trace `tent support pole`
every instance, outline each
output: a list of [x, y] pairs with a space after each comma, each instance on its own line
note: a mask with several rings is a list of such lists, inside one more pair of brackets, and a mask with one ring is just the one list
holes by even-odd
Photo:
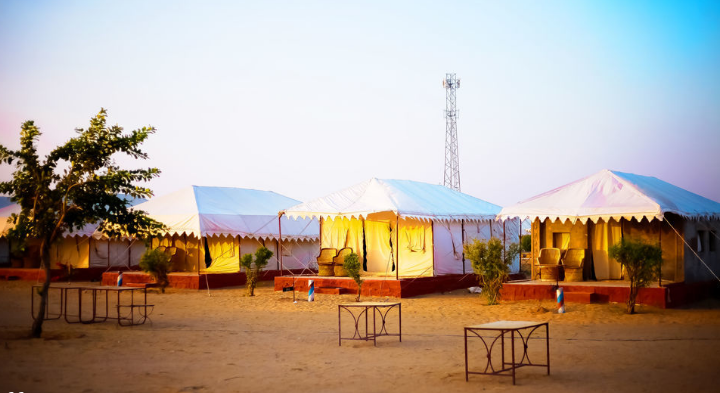
[[189, 249], [187, 241], [187, 234], [185, 233], [183, 234], [184, 238], [184, 246], [185, 250], [184, 263], [185, 267], [183, 268], [187, 268], [188, 262], [188, 249]]
[[[658, 240], [660, 249], [662, 250], [662, 231], [660, 225], [660, 221], [656, 218], [655, 217], [656, 224], [655, 226], [657, 227], [659, 239]], [[659, 287], [662, 287], [662, 257], [659, 265], [659, 269], [658, 282]]]
[[503, 224], [503, 257], [505, 257], [506, 253], [506, 222], [504, 219]]
[[396, 261], [395, 264], [396, 276], [396, 280], [399, 280], [399, 215], [396, 215], [396, 241], [394, 246], [395, 248], [395, 257]]
[[435, 249], [434, 240], [435, 236], [434, 231], [434, 221], [431, 221], [432, 244], [432, 268], [433, 276], [436, 276], [435, 266], [434, 247]]
[[238, 260], [239, 272], [242, 272], [241, 257], [241, 239], [240, 235], [237, 235], [238, 245]]
[[200, 254], [201, 250], [203, 247], [203, 239], [201, 235], [199, 238], [198, 236], [198, 243], [197, 262], [197, 270], [199, 276], [200, 274]]
[[282, 236], [281, 219], [283, 215], [283, 212], [280, 212], [278, 216], [278, 227], [279, 231], [278, 246], [278, 258], [280, 266], [280, 274], [282, 277], [284, 265], [283, 264], [282, 240]]
[[[464, 251], [465, 239], [464, 220], [465, 219], [461, 220], [461, 234], [462, 256], [463, 274], [466, 274], [465, 263], [465, 256]], [[434, 236], [433, 238], [433, 243], [434, 241]]]

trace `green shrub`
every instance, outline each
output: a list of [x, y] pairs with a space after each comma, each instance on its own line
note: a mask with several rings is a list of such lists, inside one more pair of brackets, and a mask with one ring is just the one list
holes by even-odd
[[498, 239], [493, 237], [486, 242], [475, 239], [470, 243], [464, 245], [465, 256], [471, 261], [473, 270], [478, 276], [480, 283], [483, 288], [481, 295], [486, 297], [490, 306], [498, 303], [503, 283], [507, 279], [512, 261], [519, 253], [520, 246], [516, 243], [512, 243], [506, 250], [503, 250], [503, 243]]
[[358, 287], [358, 291], [356, 299], [356, 303], [360, 301], [361, 291], [363, 280], [360, 275], [361, 265], [359, 258], [357, 254], [353, 252], [354, 253], [349, 254], [344, 257], [343, 266], [348, 276], [354, 280]]
[[269, 259], [273, 256], [273, 252], [265, 247], [261, 247], [256, 251], [254, 262], [252, 254], [247, 254], [243, 255], [240, 262], [245, 271], [247, 284], [247, 296], [254, 296], [254, 290], [256, 287], [259, 276], [259, 272], [268, 264]]
[[160, 287], [162, 292], [164, 292], [169, 283], [168, 278], [168, 274], [171, 270], [171, 256], [158, 249], [147, 249], [140, 259], [139, 268], [148, 273], [153, 277]]
[[632, 240], [622, 239], [621, 242], [614, 245], [609, 248], [609, 256], [619, 262], [624, 268], [630, 282], [630, 293], [627, 302], [627, 314], [633, 314], [637, 296], [639, 289], [647, 286], [658, 277], [660, 266], [662, 262], [662, 251], [661, 247], [648, 244], [640, 240]]
[[523, 235], [521, 238], [521, 251], [524, 252], [531, 252], [532, 247], [531, 240], [531, 235]]

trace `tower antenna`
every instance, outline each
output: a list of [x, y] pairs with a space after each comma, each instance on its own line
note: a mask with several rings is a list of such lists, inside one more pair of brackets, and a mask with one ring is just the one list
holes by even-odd
[[460, 191], [460, 178], [457, 131], [457, 119], [459, 116], [459, 112], [456, 108], [456, 94], [457, 90], [460, 86], [460, 80], [456, 78], [456, 73], [446, 73], [446, 77], [443, 81], [443, 85], [446, 90], [446, 107], [445, 111], [446, 125], [445, 156], [444, 179], [443, 185], [456, 191]]

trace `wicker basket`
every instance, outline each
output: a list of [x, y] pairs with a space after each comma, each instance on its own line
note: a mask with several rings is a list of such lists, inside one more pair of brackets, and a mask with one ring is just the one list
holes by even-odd
[[582, 282], [583, 280], [583, 270], [581, 269], [574, 269], [565, 268], [565, 281], [568, 282]]
[[321, 276], [333, 276], [335, 275], [332, 263], [328, 264], [322, 263], [318, 263], [318, 275]]
[[338, 277], [347, 277], [347, 273], [344, 268], [342, 264], [335, 264], [334, 267], [334, 275]]
[[551, 267], [541, 267], [540, 270], [540, 277], [541, 281], [558, 281], [559, 269], [556, 265]]

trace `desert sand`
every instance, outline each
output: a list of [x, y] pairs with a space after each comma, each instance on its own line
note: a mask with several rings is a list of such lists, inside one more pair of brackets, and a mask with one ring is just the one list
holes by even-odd
[[[641, 306], [637, 315], [626, 315], [622, 304], [567, 304], [567, 313], [558, 315], [554, 301], [516, 301], [488, 307], [482, 298], [463, 290], [402, 300], [402, 343], [395, 337], [381, 337], [376, 347], [371, 342], [345, 341], [338, 347], [338, 304], [354, 301], [354, 295], [316, 295], [315, 302], [307, 302], [306, 293], [298, 293], [298, 303], [292, 302], [292, 293], [273, 292], [270, 282], [262, 282], [254, 297], [246, 297], [244, 288], [201, 291], [169, 289], [164, 295], [152, 290], [148, 302], [155, 305], [150, 324], [134, 327], [120, 327], [114, 322], [85, 325], [47, 320], [42, 339], [26, 339], [31, 323], [29, 298], [31, 282], [0, 282], [0, 392], [324, 392], [466, 392], [491, 391], [539, 392], [720, 392], [720, 300], [710, 299], [684, 309], [665, 310]], [[544, 368], [519, 368], [515, 387], [509, 378], [473, 375], [465, 382], [463, 327], [498, 320], [549, 321], [550, 329], [551, 374], [547, 376]], [[471, 342], [471, 364], [482, 365], [480, 342]], [[530, 351], [541, 362], [543, 352]], [[398, 300], [382, 298], [362, 298], [374, 301]], [[390, 315], [390, 330], [398, 328]], [[531, 340], [531, 349], [540, 342]]]

